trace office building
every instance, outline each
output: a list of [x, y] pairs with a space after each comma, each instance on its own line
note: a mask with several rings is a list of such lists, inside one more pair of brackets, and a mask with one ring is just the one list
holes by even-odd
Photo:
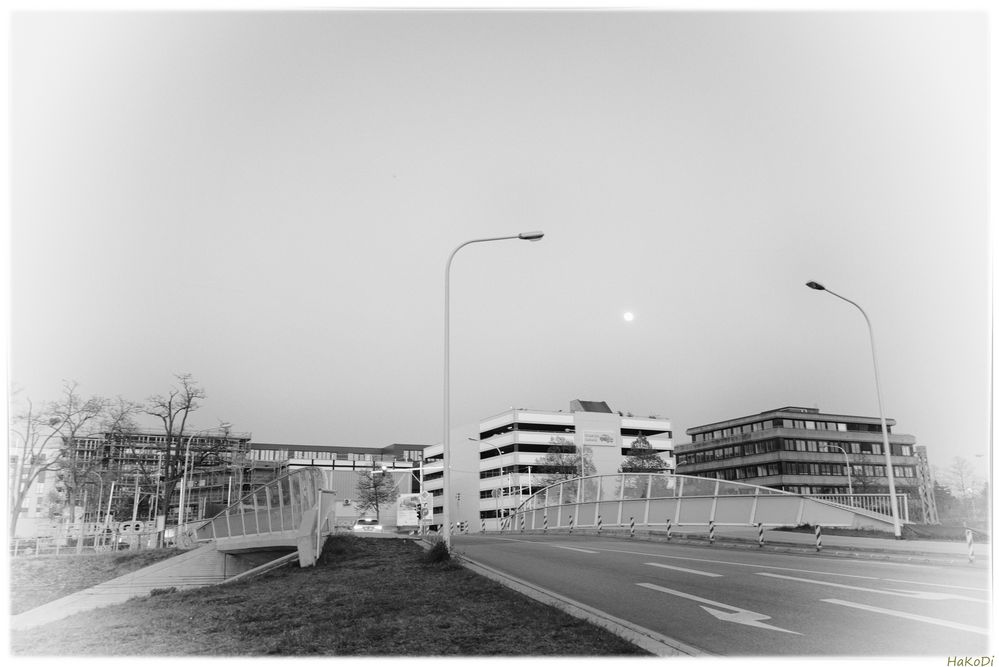
[[[822, 413], [817, 408], [785, 407], [752, 415], [689, 428], [686, 432], [692, 442], [676, 446], [677, 473], [747, 483], [800, 494], [825, 496], [838, 502], [846, 502], [852, 494], [858, 507], [860, 496], [889, 493], [880, 418]], [[902, 510], [909, 510], [909, 520], [921, 520], [935, 514], [927, 504], [927, 484], [932, 497], [932, 483], [926, 474], [927, 466], [915, 450], [915, 437], [893, 432], [894, 420], [886, 419], [897, 494], [905, 495]]]
[[[542, 489], [557, 477], [576, 476], [580, 447], [584, 452], [587, 475], [616, 474], [637, 445], [662, 462], [661, 471], [670, 473], [675, 467], [670, 420], [653, 415], [645, 417], [613, 411], [605, 402], [572, 400], [567, 411], [550, 411], [521, 408], [512, 408], [479, 421], [477, 433], [467, 428], [453, 430], [451, 442], [454, 523], [468, 521], [471, 530], [495, 529], [505, 516], [533, 493]], [[441, 522], [443, 509], [442, 446], [436, 445], [426, 449], [426, 488], [434, 497], [435, 524]]]

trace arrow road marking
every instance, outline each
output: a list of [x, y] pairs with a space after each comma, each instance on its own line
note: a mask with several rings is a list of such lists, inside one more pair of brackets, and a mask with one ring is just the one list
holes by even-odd
[[709, 600], [671, 589], [648, 583], [637, 583], [638, 586], [688, 599], [722, 609], [729, 610], [734, 613], [728, 613], [702, 605], [698, 605], [717, 619], [754, 627], [773, 630], [786, 633], [800, 635], [801, 633], [788, 630], [761, 622], [772, 617], [719, 602]]
[[940, 619], [912, 614], [899, 611], [886, 609], [835, 599], [822, 599], [823, 602], [845, 606], [877, 613], [885, 614], [907, 619], [914, 620], [985, 635], [989, 635], [989, 630], [982, 628], [957, 623]]
[[667, 569], [680, 571], [710, 577], [721, 577], [724, 575], [674, 566], [651, 562], [646, 563], [646, 565]]
[[891, 590], [874, 589], [830, 582], [794, 577], [772, 573], [754, 573], [760, 576], [790, 580], [846, 589], [919, 599], [936, 601], [947, 600], [957, 600], [979, 602], [988, 602], [977, 598], [947, 593]]

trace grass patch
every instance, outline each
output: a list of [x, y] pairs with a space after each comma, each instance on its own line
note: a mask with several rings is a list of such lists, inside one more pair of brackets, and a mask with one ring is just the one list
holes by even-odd
[[12, 656], [86, 655], [203, 656], [599, 656], [649, 655], [616, 635], [527, 598], [463, 568], [449, 558], [431, 556], [412, 540], [368, 539], [347, 535], [330, 538], [316, 568], [283, 567], [254, 580], [184, 591], [168, 592], [77, 615], [57, 622], [58, 632], [47, 626], [16, 633], [11, 640]]
[[171, 548], [94, 554], [24, 557], [10, 559], [10, 580], [11, 614], [15, 615], [70, 594], [96, 585], [142, 568], [164, 559], [180, 554], [181, 550]]

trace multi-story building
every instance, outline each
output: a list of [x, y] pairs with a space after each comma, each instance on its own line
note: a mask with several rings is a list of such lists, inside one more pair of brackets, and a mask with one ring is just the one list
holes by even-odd
[[[175, 436], [176, 467], [185, 473], [168, 508], [157, 507], [164, 462], [163, 457], [167, 436], [161, 431], [154, 429], [140, 429], [75, 438], [67, 449], [76, 483], [82, 489], [76, 500], [82, 505], [84, 522], [102, 521], [111, 507], [112, 520], [131, 520], [133, 512], [141, 520], [165, 514], [167, 525], [208, 515], [222, 508], [243, 486], [243, 474], [248, 461], [250, 434], [233, 432], [225, 427]], [[182, 497], [186, 511], [182, 517], [180, 507]]]
[[32, 538], [57, 534], [60, 518], [53, 516], [53, 501], [57, 496], [57, 477], [54, 471], [45, 469], [46, 462], [59, 454], [57, 448], [53, 446], [29, 456], [29, 460], [21, 461], [26, 452], [13, 453], [9, 457], [9, 501], [11, 507], [17, 500], [16, 496], [23, 488], [25, 492], [21, 500], [20, 512], [17, 518], [15, 538]]
[[[883, 494], [889, 492], [880, 418], [821, 413], [816, 408], [785, 407], [752, 415], [689, 428], [686, 433], [693, 441], [677, 446], [677, 473], [742, 482], [803, 494], [818, 495]], [[924, 473], [925, 466], [915, 450], [914, 436], [893, 433], [894, 420], [886, 419], [897, 494], [907, 494], [912, 507], [925, 511], [925, 486], [929, 482]]]
[[[479, 422], [477, 437], [459, 430], [453, 432], [451, 443], [454, 522], [467, 521], [475, 531], [485, 522], [487, 528], [495, 528], [501, 519], [533, 493], [545, 487], [553, 475], [576, 475], [575, 471], [557, 463], [559, 453], [567, 456], [562, 461], [579, 461], [577, 452], [583, 449], [587, 474], [616, 474], [638, 441], [644, 441], [648, 449], [663, 461], [663, 471], [672, 471], [674, 467], [671, 422], [658, 416], [641, 417], [612, 411], [605, 402], [572, 400], [568, 411], [548, 411], [520, 408], [512, 408]], [[441, 445], [435, 445], [426, 450], [426, 487], [435, 497], [435, 523], [441, 523], [443, 508], [443, 483], [440, 462], [442, 456]]]

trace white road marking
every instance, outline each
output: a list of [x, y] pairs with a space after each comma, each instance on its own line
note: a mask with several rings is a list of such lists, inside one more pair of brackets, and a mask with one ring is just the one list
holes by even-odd
[[572, 547], [560, 545], [549, 545], [557, 548], [571, 550], [584, 553], [595, 554], [599, 552], [590, 550]]
[[696, 574], [709, 577], [721, 577], [724, 575], [691, 569], [668, 565], [660, 563], [648, 562], [644, 564], [661, 568]]
[[898, 617], [942, 626], [951, 628], [986, 635], [990, 634], [988, 629], [971, 626], [940, 619], [912, 614], [894, 610], [880, 608], [862, 604], [835, 599], [824, 599], [820, 601], [829, 603]]
[[772, 573], [758, 572], [757, 576], [762, 576], [809, 583], [813, 584], [874, 593], [919, 599], [932, 600], [958, 600], [984, 603], [988, 600], [947, 593], [874, 589], [816, 580], [807, 579]]
[[[802, 634], [797, 632], [762, 623], [762, 621], [770, 619], [770, 616], [692, 595], [687, 593], [649, 583], [637, 583], [638, 586], [695, 601], [703, 604], [699, 606], [716, 618], [720, 620], [793, 634]], [[720, 608], [711, 609], [705, 605]], [[723, 612], [719, 609], [727, 610], [732, 613]]]

